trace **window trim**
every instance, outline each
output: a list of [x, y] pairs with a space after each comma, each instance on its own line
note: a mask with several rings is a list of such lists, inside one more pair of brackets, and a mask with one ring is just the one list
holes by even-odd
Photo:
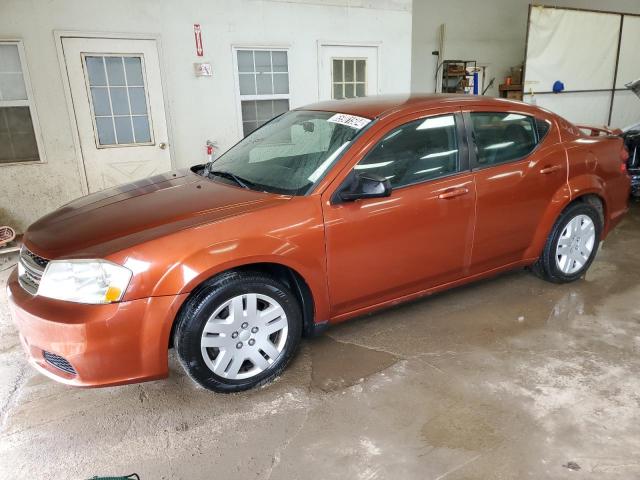
[[[355, 95], [357, 85], [360, 84], [364, 85], [365, 93], [364, 98], [368, 95], [368, 67], [367, 63], [368, 57], [344, 57], [331, 57], [331, 96], [331, 100], [341, 100], [334, 97], [334, 89], [336, 84], [342, 85], [343, 94], [345, 92], [347, 84], [352, 84], [354, 87], [354, 97], [346, 97], [345, 95], [340, 99], [357, 98], [363, 98]], [[334, 80], [334, 61], [341, 61], [343, 70], [343, 78], [345, 78], [344, 65], [345, 61], [354, 61], [354, 80], [351, 82], [344, 81], [336, 82]], [[363, 82], [356, 81], [356, 71], [357, 73], [356, 62], [362, 59], [365, 63], [365, 78]]]
[[26, 54], [24, 48], [23, 40], [19, 38], [6, 38], [0, 37], [0, 44], [16, 45], [18, 50], [19, 59], [26, 91], [27, 95], [27, 100], [0, 101], [0, 107], [28, 107], [30, 112], [39, 159], [31, 161], [18, 162], [0, 163], [0, 167], [34, 165], [47, 164], [46, 157], [36, 105], [29, 70], [26, 59]]
[[[288, 100], [289, 104], [289, 110], [293, 110], [291, 101], [292, 95], [292, 81], [290, 55], [290, 45], [264, 45], [256, 46], [252, 44], [236, 44], [231, 46], [236, 108], [236, 122], [238, 137], [242, 140], [245, 136], [242, 115], [242, 101], [271, 100]], [[274, 94], [264, 95], [266, 94], [242, 95], [240, 92], [240, 73], [238, 69], [238, 52], [243, 50], [258, 51], [282, 51], [287, 53], [287, 67], [289, 94]]]
[[[390, 128], [385, 130], [381, 134], [380, 138], [366, 151], [361, 154], [350, 170], [353, 171], [360, 162], [367, 157], [368, 154], [374, 150], [388, 133], [407, 124], [427, 119], [450, 115], [454, 116], [456, 128], [456, 134], [458, 146], [458, 170], [433, 178], [420, 180], [397, 187], [392, 187], [392, 193], [413, 186], [438, 181], [461, 174], [469, 173], [469, 150], [466, 137], [462, 115], [459, 110], [450, 112], [446, 112], [427, 114], [404, 122], [402, 118]], [[337, 193], [342, 187], [342, 183], [336, 190]]]
[[[102, 149], [153, 146], [156, 145], [150, 105], [149, 92], [146, 71], [145, 58], [143, 53], [128, 53], [124, 54], [114, 53], [86, 53], [82, 52], [81, 57], [82, 69], [87, 93], [96, 149]], [[86, 62], [86, 58], [91, 56], [112, 57], [123, 57], [140, 58], [144, 91], [147, 113], [145, 114], [148, 118], [150, 137], [150, 142], [119, 143], [111, 144], [100, 144], [94, 107], [94, 105]], [[127, 90], [127, 100], [131, 108], [128, 89], [129, 87], [125, 76], [125, 84], [124, 86]], [[112, 112], [111, 116], [112, 120], [118, 115], [113, 115], [113, 109], [110, 92], [109, 95], [109, 101]], [[117, 138], [114, 122], [114, 133]], [[134, 115], [130, 114], [131, 122]], [[110, 90], [110, 84], [105, 87]]]
[[[466, 140], [469, 146], [473, 146], [473, 148], [469, 148], [469, 155], [471, 171], [473, 172], [486, 169], [499, 167], [503, 165], [507, 165], [522, 161], [535, 154], [540, 147], [549, 135], [555, 123], [550, 120], [542, 117], [538, 117], [529, 113], [517, 111], [476, 110], [471, 111], [464, 111], [462, 114], [465, 126], [466, 134]], [[476, 145], [474, 137], [474, 131], [471, 116], [472, 113], [515, 114], [526, 116], [534, 119], [534, 131], [537, 143], [533, 149], [527, 154], [517, 158], [495, 164], [485, 165], [481, 165], [478, 160], [476, 152]], [[540, 139], [536, 122], [536, 120], [542, 120], [550, 124], [550, 127], [545, 135]]]

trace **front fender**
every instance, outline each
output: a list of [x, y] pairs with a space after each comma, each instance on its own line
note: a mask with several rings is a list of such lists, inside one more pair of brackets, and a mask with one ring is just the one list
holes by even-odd
[[153, 296], [189, 293], [206, 280], [224, 271], [257, 263], [272, 263], [287, 267], [295, 271], [306, 283], [311, 291], [314, 301], [316, 319], [325, 320], [329, 318], [329, 298], [325, 279], [326, 275], [323, 255], [309, 255], [309, 248], [295, 243], [287, 239], [268, 236], [260, 236], [224, 241], [210, 245], [206, 248], [193, 252], [165, 272], [156, 285]]

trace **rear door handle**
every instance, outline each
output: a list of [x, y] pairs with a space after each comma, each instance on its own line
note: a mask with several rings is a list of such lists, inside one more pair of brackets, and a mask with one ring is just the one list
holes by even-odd
[[541, 174], [549, 174], [562, 169], [563, 167], [559, 165], [552, 165], [554, 166], [549, 166], [543, 167], [540, 171]]
[[442, 193], [438, 195], [439, 200], [440, 199], [449, 199], [461, 196], [466, 194], [470, 191], [466, 188], [457, 188], [455, 189], [449, 190]]

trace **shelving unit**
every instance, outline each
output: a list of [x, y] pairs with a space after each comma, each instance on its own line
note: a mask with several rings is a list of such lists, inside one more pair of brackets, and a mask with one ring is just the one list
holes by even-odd
[[468, 72], [477, 70], [477, 61], [473, 60], [444, 60], [442, 66], [442, 82], [441, 93], [468, 93], [467, 88], [472, 84], [473, 74]]

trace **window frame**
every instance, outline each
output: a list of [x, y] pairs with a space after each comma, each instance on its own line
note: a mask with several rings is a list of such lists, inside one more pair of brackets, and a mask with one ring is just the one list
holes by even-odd
[[44, 146], [42, 139], [40, 124], [38, 118], [28, 65], [27, 66], [26, 55], [24, 48], [23, 40], [19, 38], [6, 38], [0, 37], [0, 45], [16, 45], [17, 47], [27, 98], [26, 100], [0, 100], [0, 108], [5, 107], [28, 107], [30, 113], [39, 159], [30, 161], [16, 162], [0, 163], [0, 167], [34, 165], [47, 164]]
[[[331, 100], [339, 100], [353, 98], [365, 98], [368, 94], [368, 67], [367, 63], [368, 59], [367, 57], [331, 57]], [[346, 81], [346, 76], [344, 68], [345, 61], [354, 61], [354, 77], [353, 81], [349, 82]], [[357, 69], [357, 61], [365, 61], [365, 76], [364, 81], [356, 81]], [[334, 80], [334, 61], [338, 61], [342, 62], [342, 81], [338, 82]], [[334, 96], [334, 89], [336, 84], [340, 84], [342, 87], [343, 95], [341, 99], [336, 99]], [[346, 97], [345, 92], [347, 84], [352, 84], [354, 88], [354, 97]], [[355, 95], [358, 83], [364, 85], [365, 94], [361, 97]]]
[[[464, 111], [462, 114], [465, 126], [467, 144], [474, 147], [469, 149], [469, 153], [471, 172], [490, 168], [494, 168], [519, 162], [524, 160], [535, 154], [540, 147], [548, 137], [554, 126], [554, 122], [546, 118], [537, 116], [530, 113], [517, 111], [487, 110], [482, 110]], [[484, 165], [479, 163], [477, 155], [477, 146], [475, 142], [475, 134], [471, 115], [477, 113], [500, 114], [514, 114], [526, 116], [533, 119], [536, 144], [534, 148], [527, 154], [517, 158], [495, 164]], [[540, 137], [537, 122], [539, 120], [549, 123], [549, 128], [544, 136]]]
[[[232, 59], [236, 102], [237, 130], [240, 139], [245, 139], [242, 112], [242, 101], [279, 100], [288, 100], [289, 106], [289, 110], [293, 109], [291, 104], [292, 90], [290, 53], [290, 49], [288, 45], [266, 45], [256, 46], [249, 44], [247, 45], [232, 45]], [[287, 55], [287, 69], [289, 94], [264, 94], [242, 95], [240, 92], [240, 74], [238, 66], [238, 51], [268, 51], [272, 52], [276, 51], [285, 52]]]
[[[156, 146], [153, 122], [151, 113], [148, 84], [147, 79], [144, 53], [128, 53], [124, 54], [114, 53], [81, 53], [81, 60], [84, 79], [88, 99], [96, 149], [103, 149], [152, 146]], [[145, 99], [147, 112], [146, 115], [149, 123], [150, 141], [146, 142], [123, 143], [107, 144], [101, 144], [99, 138], [93, 100], [86, 62], [86, 58], [95, 56], [106, 57], [123, 57], [140, 58]], [[109, 95], [109, 102], [112, 110], [111, 114], [112, 121], [117, 115], [113, 114], [113, 109], [110, 92]], [[124, 87], [128, 90], [129, 87], [125, 75], [125, 83]], [[128, 92], [127, 97], [130, 108], [131, 106]], [[110, 84], [104, 88], [111, 89]], [[137, 116], [130, 113], [129, 117]], [[115, 132], [115, 123], [114, 125], [114, 134]]]
[[[407, 124], [425, 120], [429, 118], [435, 118], [450, 115], [454, 117], [456, 128], [456, 138], [458, 146], [458, 170], [433, 178], [420, 180], [397, 187], [392, 187], [392, 197], [394, 192], [417, 185], [435, 182], [465, 173], [469, 173], [470, 169], [470, 162], [467, 136], [465, 130], [465, 126], [462, 114], [459, 110], [448, 112], [441, 112], [435, 113], [431, 112], [418, 116], [413, 115], [399, 119], [390, 126], [378, 134], [379, 139], [369, 147], [366, 151], [359, 155], [357, 160], [350, 169], [350, 172], [355, 171], [355, 167], [371, 153], [389, 133]], [[334, 192], [338, 192], [342, 188], [344, 181], [343, 181]]]

